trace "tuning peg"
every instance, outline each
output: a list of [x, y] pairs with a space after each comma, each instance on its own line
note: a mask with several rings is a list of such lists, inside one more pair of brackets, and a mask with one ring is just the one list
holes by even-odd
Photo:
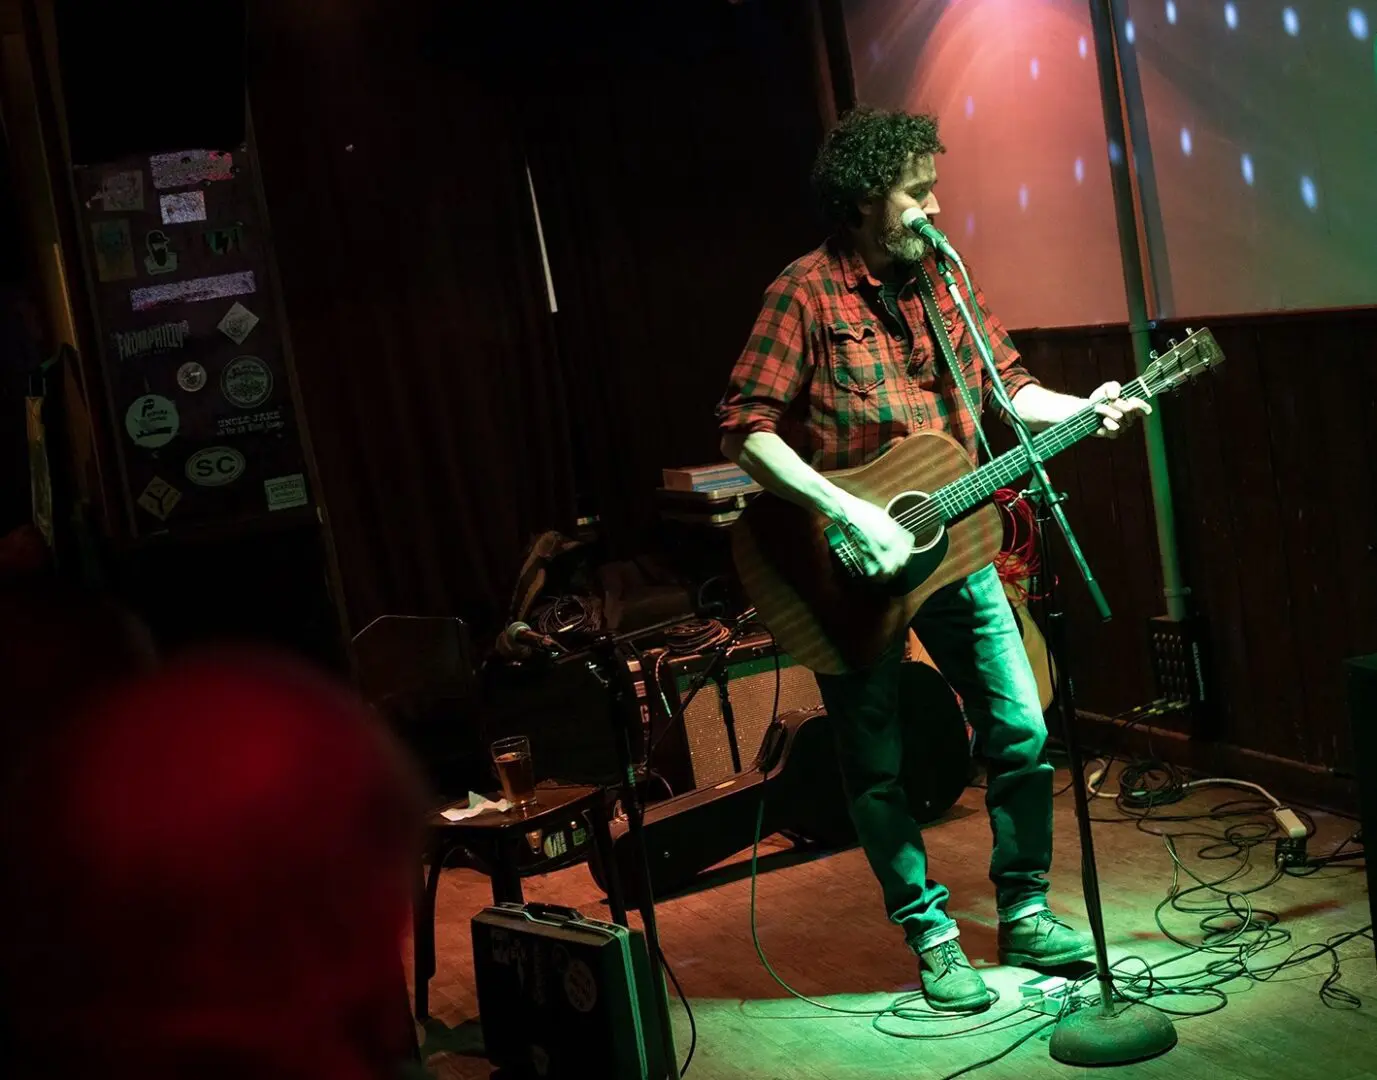
[[1159, 357], [1159, 355], [1155, 349], [1149, 351], [1148, 357], [1150, 361], [1156, 361]]
[[1187, 327], [1185, 332], [1186, 332], [1188, 338], [1196, 332], [1191, 328]]
[[1168, 343], [1171, 349], [1176, 348], [1178, 344], [1177, 340], [1173, 337], [1174, 338], [1170, 338]]

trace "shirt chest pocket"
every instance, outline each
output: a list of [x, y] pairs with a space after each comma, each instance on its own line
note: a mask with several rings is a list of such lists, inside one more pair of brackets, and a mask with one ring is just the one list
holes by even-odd
[[886, 376], [885, 343], [882, 339], [880, 327], [871, 319], [851, 322], [836, 321], [827, 328], [830, 343], [832, 380], [838, 389], [864, 397], [875, 391], [884, 381]]

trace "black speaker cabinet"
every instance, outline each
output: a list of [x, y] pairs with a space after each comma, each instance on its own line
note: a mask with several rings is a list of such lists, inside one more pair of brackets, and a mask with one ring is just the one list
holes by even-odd
[[[1345, 664], [1347, 700], [1350, 714], [1354, 752], [1354, 771], [1358, 777], [1364, 842], [1369, 844], [1377, 834], [1377, 654], [1347, 660]], [[1377, 920], [1377, 872], [1371, 860], [1366, 860], [1369, 901], [1374, 924]]]

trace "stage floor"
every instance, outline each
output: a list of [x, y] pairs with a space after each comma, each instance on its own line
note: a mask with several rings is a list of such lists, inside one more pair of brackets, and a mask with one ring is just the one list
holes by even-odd
[[[749, 850], [718, 868], [705, 888], [662, 901], [657, 907], [663, 948], [692, 1005], [699, 1037], [688, 1076], [700, 1080], [787, 1078], [791, 1080], [935, 1080], [997, 1054], [1049, 1018], [1018, 1011], [1019, 986], [1032, 973], [996, 965], [996, 925], [992, 890], [986, 876], [990, 837], [981, 788], [970, 788], [948, 818], [926, 831], [934, 872], [953, 892], [949, 912], [961, 922], [967, 954], [1002, 1000], [979, 1018], [905, 1020], [890, 1015], [878, 1022], [894, 1036], [875, 1031], [870, 1018], [834, 1015], [789, 997], [759, 963], [751, 939]], [[1338, 947], [1342, 976], [1337, 989], [1361, 998], [1361, 1007], [1319, 993], [1334, 964], [1329, 952], [1260, 980], [1237, 979], [1223, 986], [1228, 1004], [1212, 1014], [1178, 1021], [1179, 1046], [1159, 1059], [1113, 1070], [1122, 1077], [1227, 1080], [1377, 1080], [1377, 965], [1371, 940], [1358, 937]], [[879, 889], [859, 848], [824, 856], [799, 855], [781, 838], [762, 842], [757, 904], [760, 942], [778, 974], [800, 992], [848, 1009], [881, 1009], [918, 987], [916, 962], [883, 914]], [[441, 877], [437, 912], [437, 974], [431, 985], [432, 1019], [425, 1034], [431, 1070], [439, 1078], [486, 1080], [492, 1070], [480, 1052], [468, 919], [491, 899], [487, 880], [471, 870], [452, 870]], [[1116, 810], [1113, 800], [1097, 799], [1092, 812], [1109, 821], [1095, 825], [1111, 963], [1134, 955], [1154, 964], [1187, 951], [1160, 932], [1153, 915], [1171, 885], [1173, 864], [1165, 843]], [[1370, 922], [1365, 876], [1358, 868], [1337, 864], [1305, 878], [1285, 877], [1248, 897], [1253, 907], [1279, 916], [1271, 934], [1290, 938], [1251, 956], [1250, 967], [1262, 974], [1298, 949], [1365, 926]], [[1056, 798], [1057, 845], [1051, 899], [1054, 910], [1085, 927], [1072, 796], [1067, 790]], [[1262, 816], [1142, 823], [1143, 827], [1172, 832], [1185, 867], [1209, 882], [1241, 869], [1242, 856], [1202, 859], [1197, 852], [1230, 825]], [[606, 918], [606, 907], [585, 866], [525, 881], [526, 899], [575, 906], [588, 916]], [[1049, 1059], [1046, 1028], [996, 1062], [966, 1075], [1027, 1080], [1081, 1075]], [[1357, 823], [1317, 812], [1310, 853], [1325, 853], [1354, 832]], [[1160, 812], [1160, 816], [1195, 813], [1249, 797], [1236, 789], [1210, 788]], [[1274, 845], [1270, 841], [1251, 852], [1251, 867], [1229, 885], [1247, 891], [1271, 877]], [[1176, 936], [1201, 943], [1200, 916], [1167, 909], [1160, 916]], [[671, 1002], [680, 1061], [688, 1051], [690, 1030], [678, 997]], [[1161, 973], [1190, 974], [1229, 954], [1187, 956]], [[1196, 996], [1158, 1000], [1168, 1008], [1198, 1012], [1216, 1005], [1213, 999]], [[1061, 768], [1055, 789], [1062, 791], [1070, 775]], [[985, 1023], [985, 1030], [955, 1034]]]

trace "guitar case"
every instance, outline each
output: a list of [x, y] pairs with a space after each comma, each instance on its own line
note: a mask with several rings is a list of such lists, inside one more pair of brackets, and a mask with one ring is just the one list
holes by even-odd
[[[780, 832], [822, 849], [837, 850], [856, 844], [856, 834], [848, 812], [833, 735], [825, 708], [787, 712], [771, 722], [754, 765], [728, 780], [653, 804], [644, 811], [644, 831], [654, 896], [658, 898], [690, 886], [704, 870], [752, 846], [758, 809], [763, 795], [765, 808], [761, 838]], [[900, 711], [905, 736], [900, 778], [919, 824], [936, 821], [952, 808], [974, 775], [965, 718], [951, 688], [935, 669], [919, 662], [901, 665]], [[611, 824], [613, 857], [628, 904], [639, 902], [639, 878], [624, 817]], [[594, 881], [606, 892], [606, 879], [596, 855], [589, 862]]]

